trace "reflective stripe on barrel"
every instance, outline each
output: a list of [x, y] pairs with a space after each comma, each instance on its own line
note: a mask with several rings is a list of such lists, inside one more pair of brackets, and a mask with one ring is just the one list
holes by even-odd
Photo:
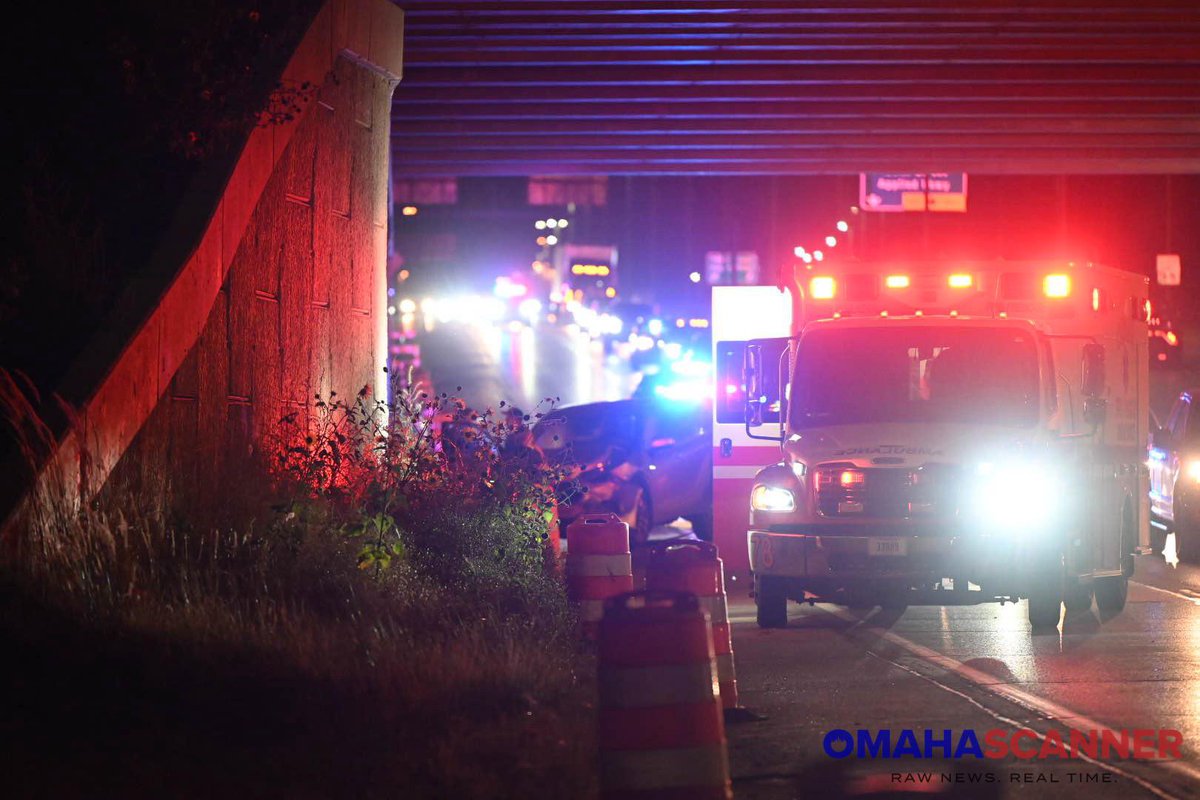
[[640, 798], [725, 799], [731, 797], [723, 719], [716, 686], [716, 668], [709, 622], [693, 594], [645, 591], [620, 595], [606, 601], [599, 634], [598, 665], [599, 700], [598, 735], [602, 797], [607, 800]]
[[627, 553], [612, 555], [596, 555], [573, 553], [569, 559], [567, 569], [568, 575], [583, 577], [604, 577], [632, 575], [632, 568], [631, 555]]
[[658, 545], [651, 550], [647, 566], [646, 583], [648, 590], [678, 591], [692, 592], [697, 595], [700, 606], [707, 611], [711, 619], [713, 640], [717, 661], [721, 697], [723, 708], [735, 708], [739, 703], [723, 573], [723, 565], [715, 545], [710, 543], [689, 541]]
[[613, 514], [585, 514], [567, 527], [567, 540], [570, 544], [566, 557], [567, 586], [569, 599], [578, 606], [582, 633], [589, 637], [595, 635], [597, 625], [603, 614], [603, 603], [605, 599], [633, 590], [633, 584], [628, 525]]

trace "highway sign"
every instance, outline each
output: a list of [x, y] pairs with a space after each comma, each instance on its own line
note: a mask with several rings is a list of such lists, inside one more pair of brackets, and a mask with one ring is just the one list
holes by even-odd
[[966, 212], [967, 174], [961, 173], [894, 174], [862, 173], [860, 177], [860, 207], [867, 211], [886, 212], [931, 211]]

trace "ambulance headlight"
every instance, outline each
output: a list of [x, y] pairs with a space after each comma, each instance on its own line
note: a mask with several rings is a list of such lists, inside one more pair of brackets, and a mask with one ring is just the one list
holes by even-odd
[[970, 505], [976, 517], [986, 527], [1020, 530], [1045, 526], [1056, 518], [1062, 503], [1062, 486], [1053, 471], [1044, 465], [1027, 461], [999, 464], [985, 463], [978, 466]]
[[786, 512], [794, 511], [796, 506], [794, 493], [788, 489], [777, 487], [759, 485], [753, 488], [751, 499], [752, 509], [757, 511]]

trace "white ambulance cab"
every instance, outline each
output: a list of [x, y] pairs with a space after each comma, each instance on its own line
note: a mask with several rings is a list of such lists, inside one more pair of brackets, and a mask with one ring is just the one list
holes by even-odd
[[1093, 596], [1103, 617], [1123, 609], [1134, 556], [1148, 547], [1147, 472], [1143, 461], [1148, 413], [1148, 278], [1092, 264], [1031, 262], [932, 264], [846, 264], [799, 270], [791, 290], [768, 287], [714, 287], [714, 531], [723, 552], [731, 554], [747, 541], [760, 627], [785, 626], [788, 599], [862, 605], [951, 604], [1026, 599], [1034, 627], [1057, 626], [1063, 605], [1070, 613], [1090, 608]]

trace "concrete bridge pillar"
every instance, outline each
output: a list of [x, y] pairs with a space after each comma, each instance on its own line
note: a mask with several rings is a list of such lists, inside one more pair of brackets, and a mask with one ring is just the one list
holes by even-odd
[[207, 489], [222, 485], [241, 461], [271, 446], [284, 415], [333, 390], [350, 397], [365, 385], [374, 395], [385, 395], [386, 327], [387, 166], [392, 92], [401, 75], [403, 15], [389, 0], [331, 0], [321, 9], [281, 77], [278, 100], [296, 100], [300, 110], [291, 121], [254, 128], [219, 198], [184, 198], [195, 207], [212, 209], [191, 228], [202, 233], [182, 261], [168, 271], [161, 290], [137, 312], [145, 319], [111, 365], [85, 392], [76, 427], [66, 434], [40, 474], [42, 490], [64, 477], [76, 500], [88, 500], [118, 473], [150, 472], [179, 488]]

